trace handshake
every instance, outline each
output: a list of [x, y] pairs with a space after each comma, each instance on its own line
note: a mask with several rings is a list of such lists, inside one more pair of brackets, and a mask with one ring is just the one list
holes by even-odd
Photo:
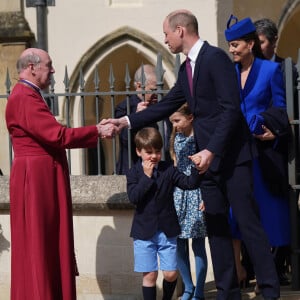
[[123, 118], [115, 119], [111, 119], [113, 118], [107, 119], [100, 120], [102, 121], [96, 125], [98, 132], [99, 137], [104, 138], [111, 138], [113, 137], [121, 131], [121, 129], [126, 128], [130, 125], [129, 124], [127, 117], [121, 117]]

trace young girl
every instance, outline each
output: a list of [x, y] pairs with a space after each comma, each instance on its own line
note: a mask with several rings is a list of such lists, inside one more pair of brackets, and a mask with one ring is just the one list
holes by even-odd
[[[179, 224], [181, 228], [181, 232], [177, 240], [177, 258], [178, 268], [182, 278], [185, 288], [181, 300], [197, 299], [204, 299], [204, 287], [207, 270], [207, 259], [205, 247], [205, 242], [206, 230], [203, 210], [204, 206], [201, 196], [200, 188], [193, 190], [185, 190], [175, 187], [174, 194], [174, 202], [178, 218]], [[170, 141], [170, 148], [171, 156], [179, 170], [187, 175], [191, 174], [192, 162], [188, 157], [196, 152], [196, 147], [193, 132], [193, 117], [187, 104], [184, 104], [179, 110], [170, 116], [170, 120], [173, 126], [173, 130]], [[196, 276], [196, 286], [193, 284], [190, 267], [188, 242], [188, 238], [192, 238], [192, 248], [195, 256]]]

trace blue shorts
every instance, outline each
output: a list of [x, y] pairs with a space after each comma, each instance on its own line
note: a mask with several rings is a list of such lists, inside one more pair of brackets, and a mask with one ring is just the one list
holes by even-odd
[[177, 270], [177, 237], [167, 238], [163, 232], [158, 231], [151, 239], [147, 240], [134, 239], [134, 272], [149, 272], [158, 271], [158, 256], [159, 258], [159, 262], [160, 270], [169, 271]]

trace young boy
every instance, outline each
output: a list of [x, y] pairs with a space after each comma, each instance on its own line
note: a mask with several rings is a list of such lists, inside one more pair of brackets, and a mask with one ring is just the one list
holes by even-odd
[[178, 222], [176, 211], [174, 206], [173, 195], [174, 187], [177, 186], [183, 189], [194, 189], [200, 186], [201, 177], [196, 169], [192, 167], [192, 172], [191, 176], [187, 176], [176, 169], [172, 162], [161, 161], [161, 151], [163, 144], [162, 138], [158, 130], [154, 128], [147, 127], [140, 130], [135, 137], [136, 150], [137, 154], [141, 159], [126, 173], [127, 181], [127, 191], [129, 199], [136, 207], [130, 235], [134, 240], [134, 272], [143, 272], [143, 283], [142, 290], [144, 300], [156, 300], [156, 282], [158, 275], [158, 256], [160, 261], [160, 268], [163, 272], [163, 300], [170, 300], [175, 289], [177, 278], [176, 240], [181, 231]]

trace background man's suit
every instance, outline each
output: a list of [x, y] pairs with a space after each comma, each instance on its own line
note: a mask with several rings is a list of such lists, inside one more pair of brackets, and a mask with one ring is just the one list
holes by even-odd
[[206, 206], [206, 219], [213, 264], [215, 280], [218, 291], [217, 300], [228, 299], [232, 300], [241, 299], [236, 275], [231, 237], [227, 217], [227, 210], [230, 203], [239, 224], [242, 235], [254, 264], [257, 279], [264, 287], [264, 297], [279, 297], [279, 287], [276, 272], [267, 240], [258, 218], [252, 191], [252, 180], [251, 161], [255, 151], [247, 125], [240, 110], [240, 101], [236, 75], [233, 64], [225, 52], [204, 42], [198, 55], [193, 76], [193, 98], [190, 93], [186, 71], [185, 62], [181, 65], [176, 84], [164, 98], [157, 104], [140, 113], [129, 115], [131, 128], [142, 127], [151, 122], [160, 120], [171, 114], [187, 101], [194, 116], [194, 132], [198, 150], [207, 149], [215, 154], [214, 160], [207, 171], [201, 184], [202, 195]]

